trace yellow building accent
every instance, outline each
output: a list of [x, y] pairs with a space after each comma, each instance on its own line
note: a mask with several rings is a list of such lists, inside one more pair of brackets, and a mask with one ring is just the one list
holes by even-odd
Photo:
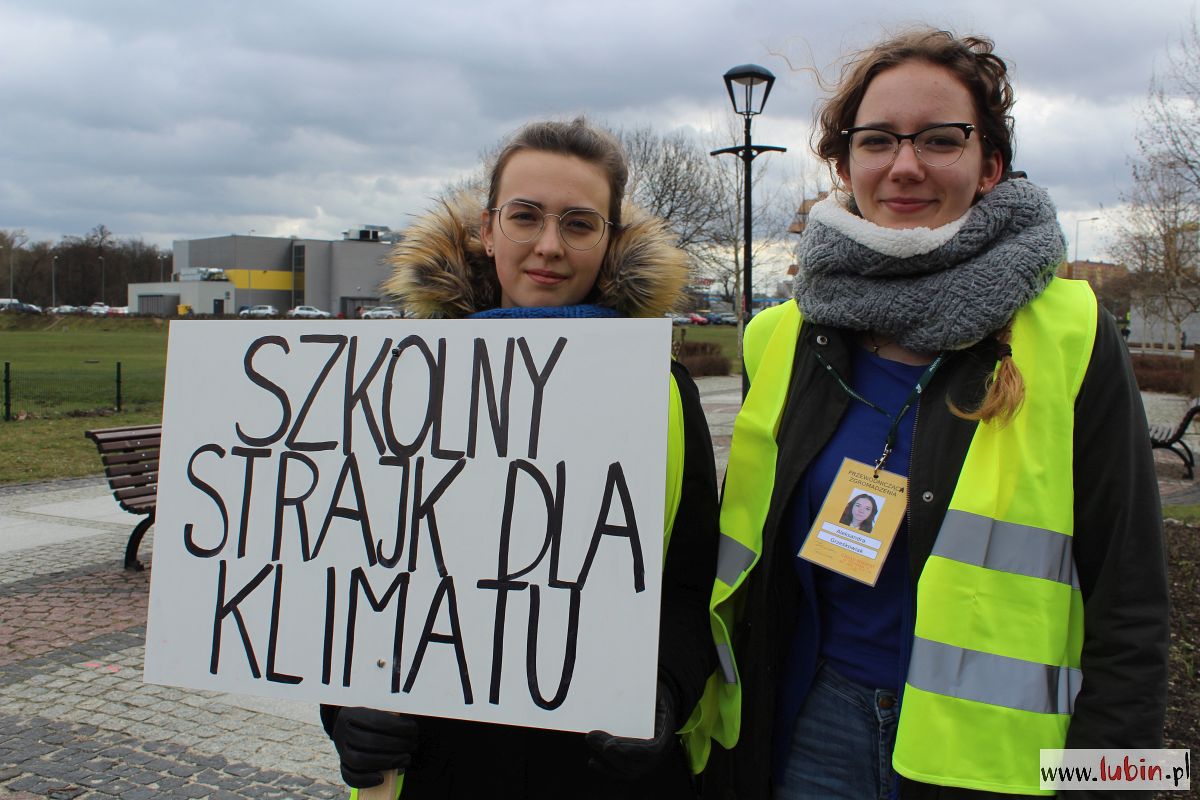
[[293, 275], [292, 271], [260, 269], [224, 269], [225, 276], [237, 289], [252, 290], [284, 290], [303, 289], [302, 273], [298, 273], [301, 279], [293, 283]]

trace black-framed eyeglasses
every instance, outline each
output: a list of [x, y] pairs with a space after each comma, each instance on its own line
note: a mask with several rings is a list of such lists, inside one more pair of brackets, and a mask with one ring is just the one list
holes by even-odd
[[536, 205], [517, 200], [510, 200], [499, 207], [488, 210], [497, 214], [499, 228], [504, 236], [515, 243], [524, 244], [535, 240], [543, 231], [547, 217], [555, 217], [558, 222], [558, 234], [566, 246], [579, 251], [590, 250], [600, 243], [608, 226], [614, 225], [597, 211], [589, 209], [572, 209], [560, 214], [548, 214]]
[[862, 169], [875, 170], [886, 168], [894, 162], [902, 142], [906, 140], [910, 141], [918, 158], [929, 167], [949, 167], [960, 159], [976, 126], [969, 123], [943, 123], [908, 134], [900, 134], [889, 130], [871, 127], [856, 127], [841, 131], [841, 136], [848, 137], [849, 158]]

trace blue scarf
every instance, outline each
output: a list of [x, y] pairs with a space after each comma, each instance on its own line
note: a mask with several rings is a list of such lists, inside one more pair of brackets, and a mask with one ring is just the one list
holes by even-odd
[[477, 319], [519, 319], [542, 318], [614, 318], [622, 316], [615, 310], [608, 307], [590, 304], [581, 304], [555, 307], [525, 307], [495, 308], [477, 312], [470, 314], [468, 318]]

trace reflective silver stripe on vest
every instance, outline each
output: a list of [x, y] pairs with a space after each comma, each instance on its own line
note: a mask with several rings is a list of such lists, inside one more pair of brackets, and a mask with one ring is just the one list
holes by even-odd
[[906, 683], [924, 691], [1013, 709], [1046, 714], [1071, 714], [1082, 680], [1081, 670], [1071, 668], [1051, 666], [952, 646], [915, 636]]
[[1005, 522], [968, 512], [952, 509], [947, 512], [933, 549], [933, 555], [993, 570], [1059, 582], [1079, 588], [1072, 551], [1072, 537], [1045, 529]]
[[728, 645], [723, 643], [719, 643], [715, 646], [720, 666], [724, 679], [727, 684], [733, 684], [738, 683], [730, 649]]
[[756, 553], [740, 542], [726, 534], [722, 534], [719, 541], [719, 550], [716, 577], [729, 586], [733, 586], [741, 575], [750, 568], [756, 557]]

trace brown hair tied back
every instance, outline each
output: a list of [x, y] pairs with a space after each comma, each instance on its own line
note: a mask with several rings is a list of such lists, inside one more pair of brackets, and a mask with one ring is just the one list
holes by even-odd
[[996, 352], [997, 366], [994, 373], [987, 378], [986, 393], [978, 408], [971, 412], [966, 412], [960, 409], [947, 397], [947, 402], [952, 413], [965, 420], [989, 422], [994, 420], [1001, 426], [1007, 425], [1021, 408], [1025, 394], [1025, 388], [1022, 376], [1013, 359], [1011, 345], [1012, 321], [994, 336], [998, 346]]

